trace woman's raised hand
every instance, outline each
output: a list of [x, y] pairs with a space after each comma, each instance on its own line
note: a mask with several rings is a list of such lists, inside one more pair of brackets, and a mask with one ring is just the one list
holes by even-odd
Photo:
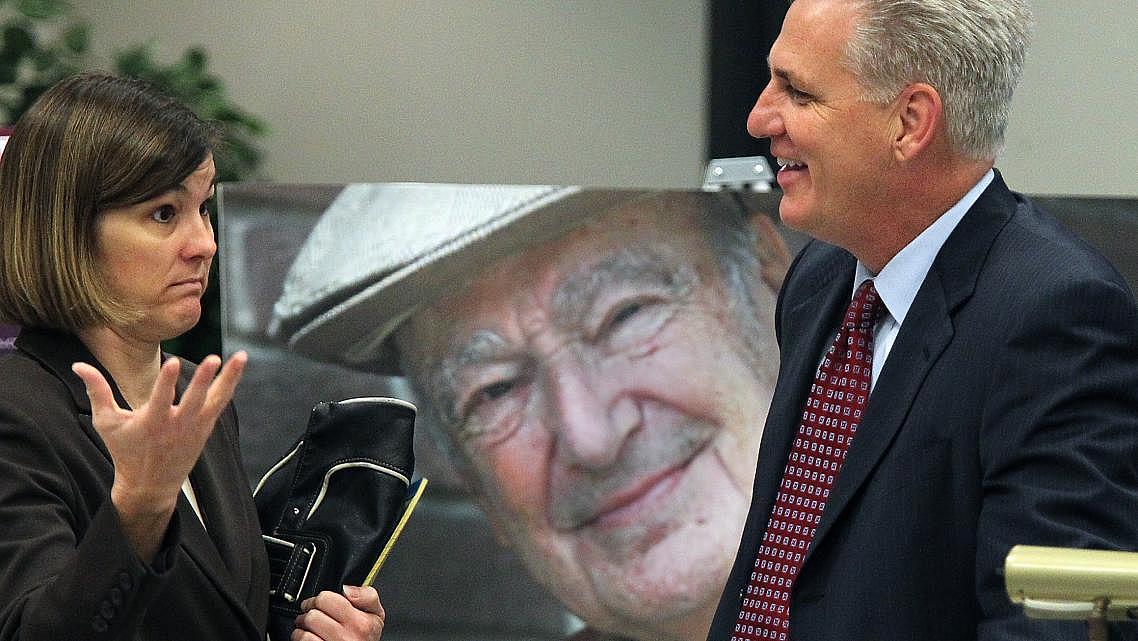
[[157, 550], [176, 504], [181, 487], [197, 460], [221, 413], [232, 398], [247, 361], [246, 352], [237, 352], [222, 367], [220, 358], [212, 355], [202, 361], [178, 402], [173, 402], [180, 366], [177, 358], [170, 358], [162, 365], [148, 399], [141, 407], [130, 409], [118, 407], [109, 384], [99, 370], [86, 363], [74, 363], [72, 370], [83, 380], [91, 403], [93, 424], [109, 451], [115, 468], [111, 499], [118, 511], [125, 532], [141, 558], [149, 562]]

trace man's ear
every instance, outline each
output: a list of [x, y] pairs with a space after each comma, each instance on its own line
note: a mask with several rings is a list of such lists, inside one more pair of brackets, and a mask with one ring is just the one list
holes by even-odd
[[919, 155], [932, 144], [937, 137], [943, 125], [943, 104], [938, 91], [933, 87], [925, 83], [913, 83], [905, 88], [898, 97], [897, 119], [899, 125], [893, 141], [893, 156], [899, 163], [911, 160]]
[[761, 211], [749, 215], [748, 222], [752, 229], [756, 239], [756, 254], [759, 260], [762, 280], [776, 294], [780, 289], [793, 257], [783, 237], [772, 219]]

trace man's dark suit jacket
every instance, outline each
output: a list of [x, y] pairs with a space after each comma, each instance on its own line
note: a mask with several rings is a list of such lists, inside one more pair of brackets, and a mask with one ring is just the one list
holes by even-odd
[[[1131, 550], [1138, 546], [1138, 314], [1131, 292], [1108, 262], [1024, 198], [1009, 191], [998, 175], [948, 238], [920, 288], [883, 367], [794, 587], [791, 605], [790, 637], [797, 640], [938, 641], [1087, 638], [1083, 624], [1029, 620], [1008, 599], [1000, 569], [1011, 546], [1025, 544]], [[816, 367], [851, 296], [856, 260], [844, 250], [814, 240], [796, 257], [779, 298], [776, 317], [782, 365], [761, 445], [752, 505], [737, 557], [708, 638], [730, 639]]]
[[[77, 360], [99, 365], [78, 339], [65, 334], [25, 330], [16, 341], [17, 351], [0, 358], [0, 640], [58, 641], [87, 639], [263, 641], [268, 599], [267, 561], [248, 484], [240, 462], [236, 418], [231, 406], [225, 411], [190, 476], [207, 528], [203, 527], [185, 497], [181, 497], [161, 550], [152, 565], [143, 564], [125, 539], [109, 495], [114, 472], [108, 452], [92, 426], [89, 401], [81, 381], [69, 368]], [[184, 366], [178, 390], [187, 385], [193, 366]], [[127, 406], [115, 387], [116, 401]]]

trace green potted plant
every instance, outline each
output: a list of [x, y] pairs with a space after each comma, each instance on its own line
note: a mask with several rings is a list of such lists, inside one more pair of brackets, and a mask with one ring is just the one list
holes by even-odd
[[0, 125], [12, 124], [41, 93], [61, 79], [85, 68], [89, 43], [88, 26], [71, 18], [69, 4], [61, 0], [0, 0], [0, 99]]

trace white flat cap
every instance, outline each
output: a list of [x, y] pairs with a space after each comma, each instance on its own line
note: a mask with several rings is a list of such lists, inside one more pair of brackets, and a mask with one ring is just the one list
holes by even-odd
[[347, 185], [317, 223], [288, 272], [281, 295], [274, 307], [268, 333], [294, 350], [314, 358], [386, 374], [399, 373], [399, 364], [386, 338], [417, 309], [441, 295], [461, 289], [485, 267], [511, 252], [556, 238], [594, 216], [658, 192], [628, 189], [600, 189], [539, 185], [477, 185], [392, 183]]

